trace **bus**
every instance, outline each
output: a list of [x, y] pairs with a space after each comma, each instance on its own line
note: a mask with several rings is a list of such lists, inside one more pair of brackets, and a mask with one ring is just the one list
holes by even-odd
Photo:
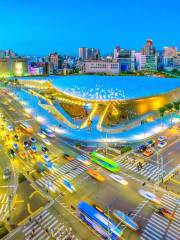
[[120, 167], [118, 163], [98, 153], [94, 152], [93, 152], [89, 155], [91, 156], [91, 160], [95, 163], [103, 167], [112, 172], [116, 172], [120, 171]]
[[19, 125], [22, 129], [28, 133], [32, 133], [33, 132], [33, 128], [32, 127], [29, 123], [25, 122], [20, 122], [20, 125]]
[[122, 231], [120, 227], [119, 227], [114, 223], [107, 217], [103, 214], [101, 213], [92, 206], [90, 205], [86, 202], [83, 201], [79, 203], [78, 208], [78, 213], [80, 218], [92, 228], [95, 230], [106, 239], [116, 240], [120, 240], [121, 239]]
[[41, 126], [40, 129], [42, 133], [46, 136], [50, 138], [54, 138], [55, 136], [54, 132], [52, 130], [45, 126]]

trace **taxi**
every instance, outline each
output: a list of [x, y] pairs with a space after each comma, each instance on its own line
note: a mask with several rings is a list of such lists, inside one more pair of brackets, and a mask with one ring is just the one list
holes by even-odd
[[92, 169], [88, 169], [87, 172], [90, 176], [101, 182], [104, 182], [105, 181], [105, 177], [98, 173], [96, 170]]

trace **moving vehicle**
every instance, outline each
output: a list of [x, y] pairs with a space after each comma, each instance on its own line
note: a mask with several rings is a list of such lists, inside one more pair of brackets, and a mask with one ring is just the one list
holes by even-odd
[[5, 138], [6, 140], [10, 140], [10, 135], [8, 134], [6, 134]]
[[50, 191], [55, 193], [57, 191], [57, 187], [51, 182], [47, 180], [43, 183], [45, 184], [45, 188], [48, 190], [50, 190]]
[[10, 172], [9, 168], [5, 168], [3, 175], [3, 179], [5, 180], [9, 180], [11, 176], [11, 170]]
[[37, 167], [40, 172], [44, 172], [45, 170], [45, 166], [40, 162], [35, 163], [37, 164]]
[[43, 134], [44, 133], [39, 132], [36, 134], [42, 138], [43, 139], [47, 137]]
[[74, 160], [74, 157], [73, 157], [68, 154], [64, 153], [64, 155], [63, 155], [65, 159], [68, 159], [66, 160], [70, 161]]
[[167, 142], [163, 141], [162, 141], [158, 143], [158, 147], [161, 148], [165, 147], [167, 144]]
[[153, 154], [153, 150], [149, 148], [147, 148], [143, 153], [144, 156], [148, 157], [152, 155]]
[[138, 147], [137, 151], [140, 152], [144, 152], [146, 150], [147, 146], [146, 145], [142, 145]]
[[47, 138], [46, 140], [45, 138], [41, 140], [47, 145], [51, 145], [51, 143]]
[[35, 145], [31, 145], [33, 146], [30, 146], [30, 148], [34, 153], [37, 152], [37, 149]]
[[105, 181], [105, 177], [98, 173], [96, 170], [92, 169], [88, 169], [87, 172], [90, 176], [101, 182], [104, 182]]
[[17, 143], [13, 143], [13, 148], [17, 151], [19, 151], [19, 147]]
[[23, 144], [24, 148], [30, 147], [29, 146], [29, 145], [28, 141], [24, 141]]
[[87, 156], [85, 155], [79, 155], [76, 159], [84, 164], [88, 166], [89, 164], [90, 166], [90, 162]]
[[114, 180], [117, 182], [122, 184], [123, 185], [128, 185], [128, 182], [122, 177], [118, 175], [114, 174], [110, 174], [109, 176]]
[[49, 161], [45, 161], [45, 166], [50, 170], [54, 169], [53, 168], [53, 163], [52, 162], [48, 160]]
[[113, 214], [119, 221], [123, 223], [131, 229], [135, 231], [136, 231], [140, 228], [139, 227], [130, 217], [126, 215], [122, 212], [118, 210], [113, 210]]
[[28, 153], [31, 159], [35, 159], [35, 156], [33, 152], [31, 151], [33, 150], [28, 150]]
[[161, 141], [159, 142], [167, 140], [167, 137], [165, 136], [160, 136], [158, 137], [158, 141]]
[[78, 213], [80, 218], [92, 228], [98, 232], [99, 234], [103, 236], [103, 238], [108, 239], [114, 240], [121, 239], [122, 231], [120, 227], [118, 226], [110, 219], [103, 214], [101, 213], [92, 206], [86, 202], [83, 201], [78, 204]]
[[175, 220], [175, 214], [167, 209], [165, 208], [158, 208], [158, 213], [162, 214], [163, 216], [170, 220]]
[[44, 160], [46, 161], [50, 161], [49, 156], [47, 154], [43, 154], [41, 155]]
[[90, 155], [92, 161], [97, 164], [103, 167], [112, 172], [116, 172], [120, 171], [120, 167], [118, 163], [98, 153], [94, 152], [93, 151]]
[[20, 156], [23, 160], [27, 158], [27, 154], [25, 152], [21, 152], [20, 155]]
[[45, 126], [41, 126], [40, 129], [41, 132], [46, 136], [50, 138], [54, 138], [55, 136], [55, 134], [52, 130]]
[[31, 137], [30, 140], [32, 143], [36, 143], [37, 141], [35, 138]]
[[8, 124], [7, 129], [9, 132], [14, 130], [13, 129], [13, 128], [10, 124], [9, 126]]
[[33, 131], [33, 129], [29, 123], [25, 122], [20, 122], [20, 123], [19, 127], [28, 133], [32, 133]]
[[41, 147], [42, 152], [47, 153], [49, 152], [48, 148], [44, 146]]
[[63, 186], [70, 192], [72, 193], [77, 190], [75, 188], [67, 179], [66, 179], [62, 179], [61, 184]]
[[10, 157], [15, 158], [16, 155], [13, 149], [10, 149], [9, 152]]
[[148, 141], [147, 140], [146, 146], [151, 147], [153, 147], [155, 145], [156, 141], [152, 139]]
[[14, 140], [17, 141], [19, 140], [19, 138], [17, 134], [14, 135]]
[[20, 133], [20, 128], [18, 127], [15, 128], [16, 133]]
[[152, 193], [141, 189], [140, 191], [139, 189], [139, 194], [145, 198], [156, 204], [161, 204], [161, 202], [159, 198], [154, 194]]

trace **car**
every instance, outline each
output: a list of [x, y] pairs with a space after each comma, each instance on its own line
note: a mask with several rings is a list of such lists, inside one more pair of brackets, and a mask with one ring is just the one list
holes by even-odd
[[16, 127], [15, 129], [16, 133], [20, 133], [21, 132], [19, 127]]
[[13, 143], [13, 147], [17, 152], [19, 149], [19, 147], [17, 143]]
[[154, 194], [150, 192], [146, 191], [142, 189], [140, 191], [139, 189], [139, 194], [143, 197], [147, 199], [156, 204], [160, 205], [161, 203], [160, 199]]
[[57, 190], [57, 187], [51, 182], [47, 180], [44, 182], [44, 184], [46, 189], [52, 191], [50, 192], [54, 192], [54, 194]]
[[44, 160], [46, 161], [50, 161], [49, 156], [47, 154], [43, 154], [41, 155]]
[[30, 140], [32, 143], [36, 143], [38, 141], [33, 137], [31, 137]]
[[7, 129], [9, 132], [14, 130], [13, 129], [13, 128], [10, 124], [9, 126], [8, 124]]
[[49, 152], [48, 148], [44, 146], [41, 147], [42, 152], [47, 153]]
[[52, 130], [45, 126], [40, 126], [40, 129], [41, 133], [42, 133], [46, 136], [50, 138], [54, 138], [55, 136], [55, 134]]
[[10, 157], [15, 158], [16, 155], [14, 150], [12, 149], [10, 149], [9, 152]]
[[37, 152], [37, 149], [35, 145], [31, 145], [30, 148], [34, 153]]
[[165, 136], [160, 136], [158, 137], [158, 141], [161, 141], [159, 142], [167, 140], [167, 137]]
[[161, 142], [159, 142], [158, 145], [159, 148], [164, 148], [167, 144], [167, 142], [163, 141]]
[[96, 170], [92, 169], [88, 169], [87, 172], [90, 176], [97, 180], [101, 182], [104, 182], [105, 181], [105, 177], [98, 173]]
[[35, 156], [31, 149], [30, 150], [29, 148], [28, 153], [31, 159], [35, 159]]
[[50, 170], [51, 170], [55, 167], [54, 166], [52, 162], [48, 160], [49, 161], [45, 161], [45, 166]]
[[51, 145], [50, 141], [47, 139], [42, 139], [43, 142], [47, 145]]
[[142, 152], [146, 150], [147, 146], [146, 145], [143, 145], [139, 146], [137, 150], [138, 152]]
[[10, 135], [8, 134], [6, 134], [5, 137], [6, 140], [10, 140]]
[[149, 147], [153, 147], [155, 145], [156, 141], [154, 139], [150, 139], [152, 140], [147, 141], [146, 146]]
[[68, 159], [66, 160], [70, 161], [74, 160], [74, 157], [73, 157], [68, 154], [64, 153], [64, 155], [63, 155], [65, 159]]
[[41, 137], [43, 139], [47, 138], [46, 137], [43, 133], [39, 132], [36, 134]]
[[122, 184], [123, 185], [128, 185], [128, 182], [122, 177], [116, 174], [112, 174], [108, 175], [114, 180], [117, 181], [117, 182]]
[[136, 231], [140, 228], [139, 227], [135, 221], [130, 217], [123, 212], [119, 210], [113, 210], [113, 213], [114, 217], [118, 219], [118, 221], [119, 221], [127, 226], [134, 231]]
[[70, 192], [72, 193], [77, 190], [75, 188], [70, 182], [70, 181], [64, 178], [64, 180], [63, 178], [61, 182], [60, 182], [62, 186], [63, 186]]
[[10, 172], [9, 168], [5, 168], [3, 175], [3, 179], [5, 180], [9, 180], [11, 175], [11, 170]]
[[158, 213], [162, 214], [163, 216], [170, 220], [175, 220], [175, 214], [167, 209], [165, 208], [158, 208]]
[[23, 160], [27, 158], [27, 154], [25, 152], [21, 152], [19, 155]]
[[2, 124], [0, 124], [0, 129], [3, 130], [4, 130], [4, 125]]
[[90, 162], [87, 156], [85, 155], [79, 155], [76, 159], [84, 164], [88, 166], [90, 165]]
[[30, 147], [29, 146], [29, 142], [28, 141], [24, 141], [23, 144], [24, 148]]
[[144, 156], [148, 157], [152, 155], [153, 154], [153, 150], [149, 148], [147, 148], [143, 153]]
[[14, 135], [14, 140], [17, 141], [19, 140], [19, 138], [17, 134]]

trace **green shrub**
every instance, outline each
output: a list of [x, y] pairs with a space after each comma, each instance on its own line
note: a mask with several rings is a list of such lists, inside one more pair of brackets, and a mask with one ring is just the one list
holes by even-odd
[[121, 154], [125, 153], [129, 151], [131, 151], [132, 148], [129, 146], [123, 146], [125, 147], [121, 148]]
[[8, 234], [8, 230], [7, 229], [3, 223], [1, 223], [0, 226], [0, 238], [4, 238], [3, 237]]
[[26, 181], [26, 177], [22, 174], [19, 174], [18, 179], [18, 183], [22, 183], [22, 182]]

